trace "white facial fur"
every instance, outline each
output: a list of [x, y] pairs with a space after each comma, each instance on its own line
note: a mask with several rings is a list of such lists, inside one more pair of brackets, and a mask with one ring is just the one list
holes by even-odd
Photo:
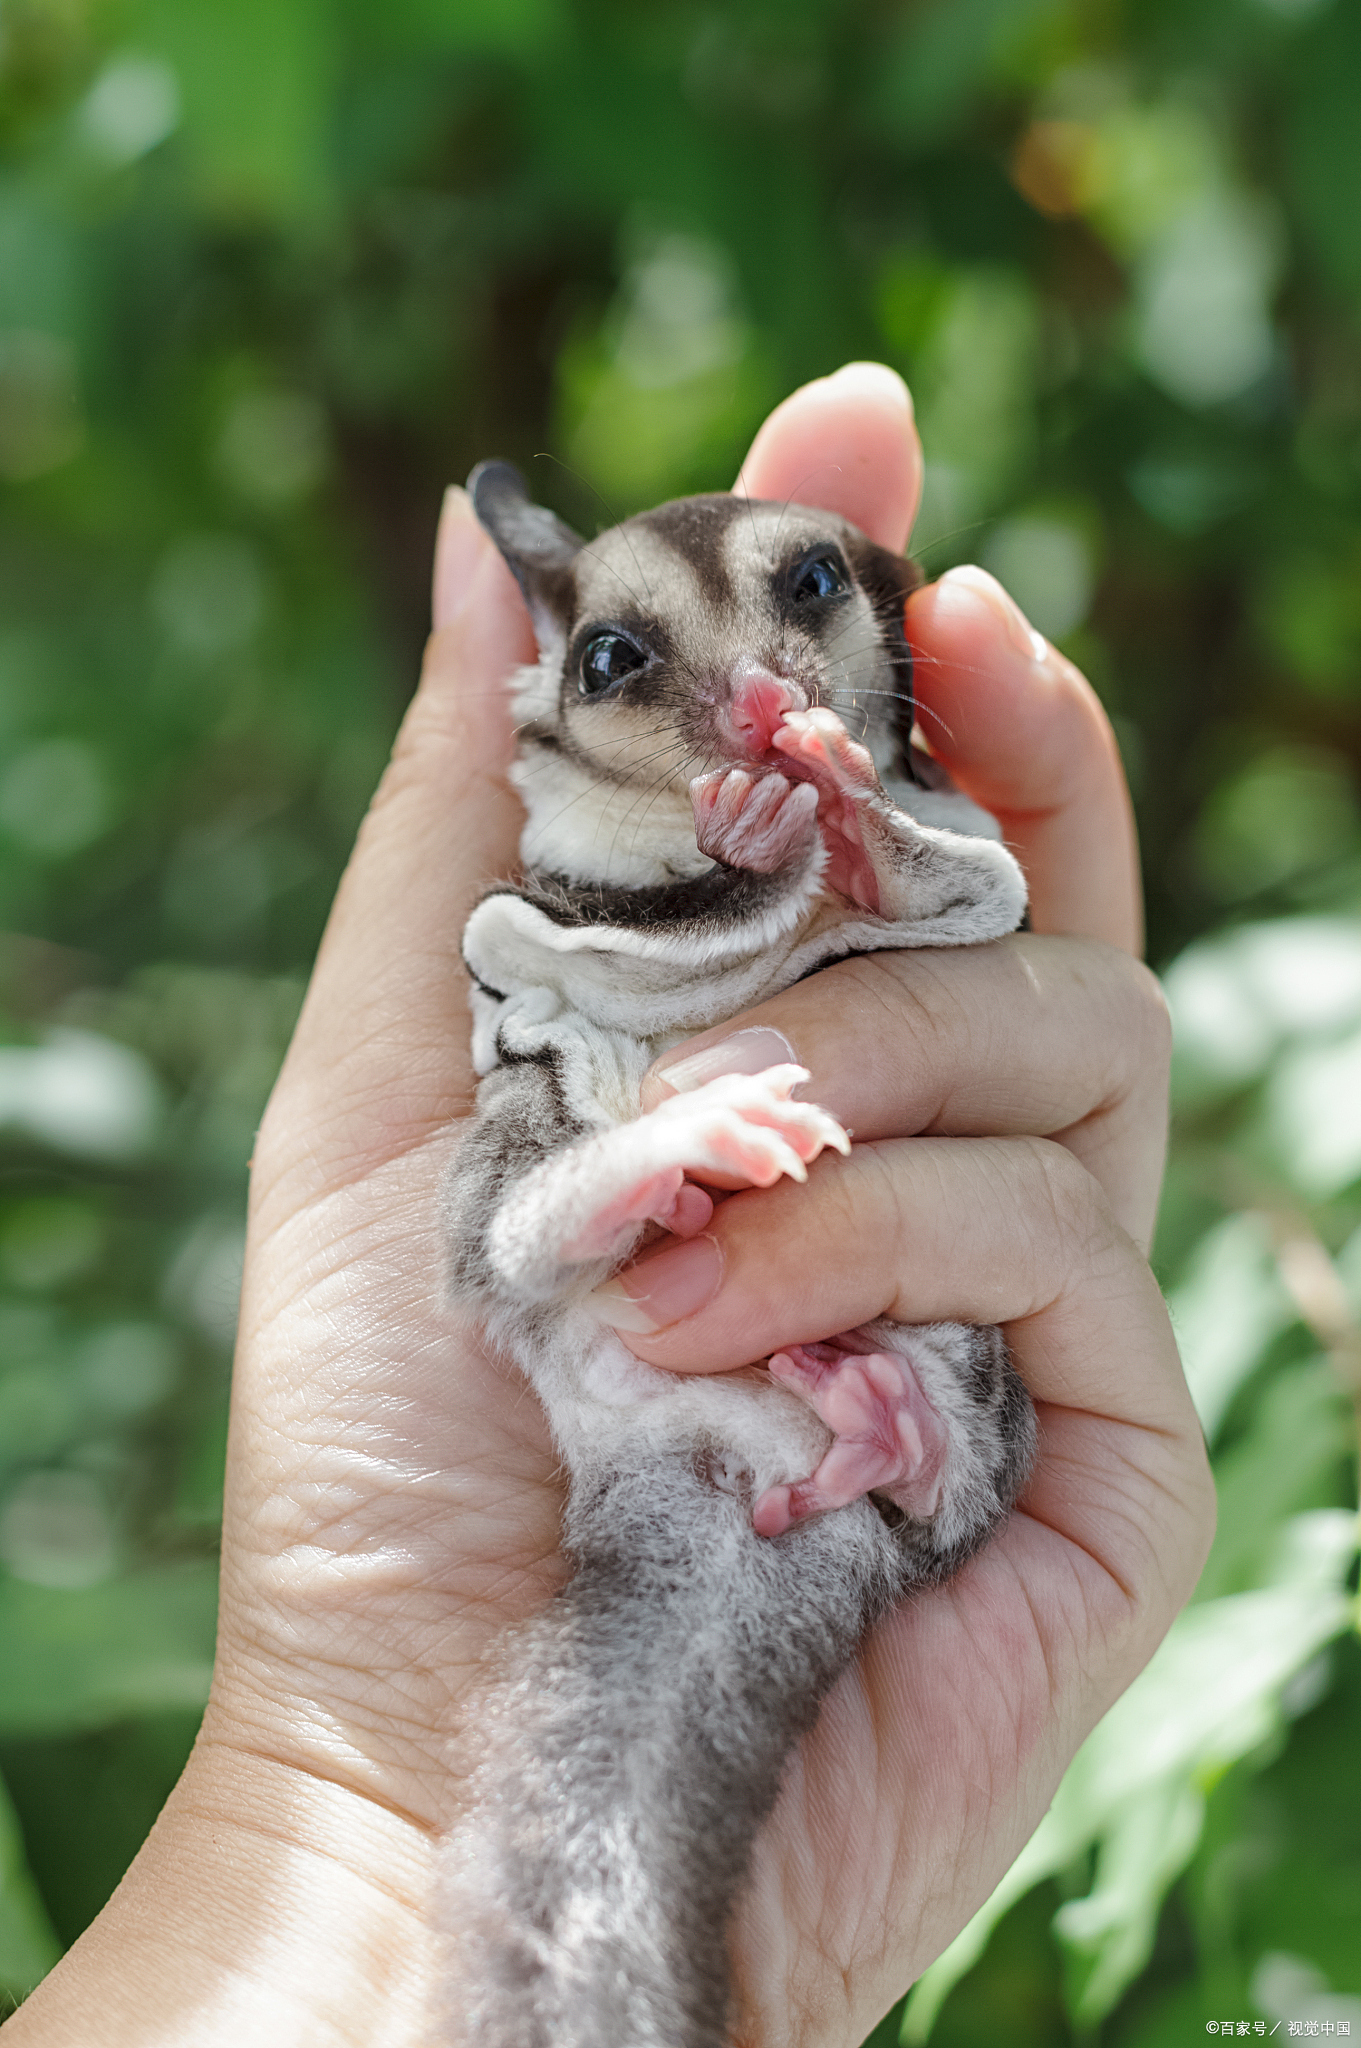
[[[802, 507], [712, 500], [689, 501], [710, 515], [690, 521], [648, 514], [585, 545], [548, 600], [534, 607], [542, 658], [514, 679], [514, 704], [523, 753], [514, 778], [530, 813], [521, 851], [528, 865], [607, 884], [654, 884], [702, 872], [707, 864], [695, 845], [688, 789], [694, 775], [743, 757], [727, 722], [734, 688], [742, 674], [760, 670], [787, 683], [796, 706], [830, 703], [887, 773], [902, 750], [893, 710], [907, 678], [882, 592], [888, 558], [835, 516]], [[647, 670], [604, 701], [582, 696], [578, 664], [584, 636], [616, 626], [636, 637], [652, 656]], [[789, 570], [825, 543], [846, 564], [850, 586], [829, 610], [789, 602]], [[913, 573], [898, 563], [897, 616]], [[880, 589], [866, 587], [872, 569]]]

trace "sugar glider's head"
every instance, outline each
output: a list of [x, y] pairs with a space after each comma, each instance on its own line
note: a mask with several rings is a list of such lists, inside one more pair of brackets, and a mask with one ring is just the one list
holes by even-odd
[[829, 706], [873, 753], [882, 773], [913, 779], [911, 661], [903, 631], [903, 601], [920, 579], [913, 565], [874, 544], [841, 516], [804, 507], [717, 493], [668, 503], [586, 541], [528, 497], [522, 478], [508, 463], [488, 462], [476, 468], [468, 483], [475, 511], [517, 578], [531, 611], [542, 659], [516, 681], [522, 760], [516, 777], [531, 814], [524, 852], [531, 863], [600, 880], [663, 879], [703, 864], [695, 847], [689, 785], [695, 776], [724, 765], [785, 766], [771, 747], [772, 734], [788, 712]]

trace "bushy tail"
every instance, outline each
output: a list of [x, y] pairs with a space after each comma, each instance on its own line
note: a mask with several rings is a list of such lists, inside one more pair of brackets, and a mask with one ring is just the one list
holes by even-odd
[[567, 1525], [578, 1573], [547, 1613], [517, 1638], [487, 1705], [469, 1818], [448, 1847], [444, 1917], [456, 1963], [446, 1994], [449, 2036], [474, 2048], [721, 2048], [728, 2035], [728, 1921], [758, 1826], [774, 1802], [785, 1757], [870, 1624], [903, 1589], [905, 1554], [868, 1502], [807, 1524], [774, 1543], [754, 1536], [749, 1508], [689, 1461], [655, 1459], [575, 1493]]

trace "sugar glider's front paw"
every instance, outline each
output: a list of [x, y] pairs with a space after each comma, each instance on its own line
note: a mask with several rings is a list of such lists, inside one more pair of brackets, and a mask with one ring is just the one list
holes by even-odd
[[868, 747], [852, 739], [838, 713], [823, 705], [805, 711], [790, 711], [772, 736], [772, 747], [792, 762], [799, 762], [825, 792], [836, 791], [849, 800], [861, 800], [883, 796], [878, 771]]
[[757, 1187], [771, 1186], [783, 1176], [805, 1181], [807, 1165], [828, 1147], [849, 1154], [851, 1140], [836, 1120], [814, 1103], [793, 1100], [793, 1091], [810, 1078], [808, 1069], [786, 1062], [753, 1075], [738, 1073], [718, 1076], [700, 1087], [671, 1097], [629, 1128], [681, 1154], [681, 1162], [690, 1172], [714, 1171], [736, 1176]]
[[818, 823], [828, 855], [823, 878], [827, 886], [876, 915], [883, 909], [881, 884], [876, 865], [874, 841], [881, 835], [880, 816], [888, 805], [870, 750], [850, 737], [839, 715], [825, 706], [788, 714], [773, 737], [771, 746], [811, 780], [818, 793]]
[[828, 1147], [848, 1154], [851, 1140], [838, 1123], [816, 1105], [792, 1100], [792, 1090], [809, 1079], [808, 1069], [785, 1063], [755, 1075], [728, 1074], [666, 1101], [649, 1113], [595, 1141], [607, 1154], [613, 1188], [563, 1249], [563, 1258], [575, 1263], [609, 1254], [626, 1228], [655, 1220], [679, 1235], [692, 1235], [707, 1223], [712, 1204], [686, 1175], [717, 1174], [753, 1187], [768, 1187], [786, 1175], [798, 1181], [806, 1179], [807, 1165]]
[[752, 774], [738, 767], [700, 775], [690, 785], [698, 851], [726, 866], [757, 873], [778, 873], [805, 858], [817, 840], [818, 794], [810, 782], [795, 782], [780, 773]]

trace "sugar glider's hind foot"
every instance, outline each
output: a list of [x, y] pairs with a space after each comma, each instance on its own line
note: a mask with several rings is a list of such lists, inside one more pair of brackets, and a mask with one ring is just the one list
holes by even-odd
[[832, 1445], [807, 1479], [768, 1488], [755, 1502], [752, 1521], [759, 1535], [776, 1538], [808, 1518], [837, 1510], [867, 1494], [893, 1513], [919, 1578], [943, 1578], [984, 1542], [1017, 1497], [1033, 1458], [1035, 1427], [1032, 1407], [997, 1329], [948, 1324], [908, 1327], [881, 1322], [821, 1343], [790, 1348], [770, 1359], [771, 1374], [808, 1404], [833, 1433]]
[[833, 1433], [833, 1443], [808, 1480], [769, 1488], [754, 1504], [753, 1522], [758, 1534], [776, 1537], [801, 1519], [840, 1508], [871, 1492], [887, 1498], [917, 1520], [928, 1520], [938, 1507], [948, 1446], [945, 1425], [925, 1397], [908, 1356], [892, 1352], [855, 1353], [843, 1350], [833, 1342], [793, 1347], [769, 1360], [770, 1373], [806, 1401]]

